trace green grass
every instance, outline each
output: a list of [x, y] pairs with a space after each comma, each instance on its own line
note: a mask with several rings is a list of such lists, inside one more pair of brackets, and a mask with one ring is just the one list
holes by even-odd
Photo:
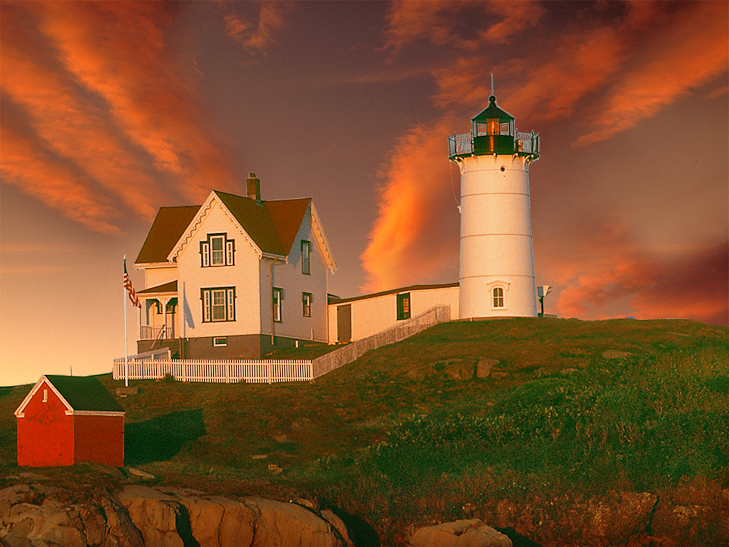
[[[399, 531], [412, 523], [465, 517], [466, 502], [486, 509], [502, 498], [517, 500], [527, 492], [546, 496], [617, 489], [658, 491], [692, 479], [729, 483], [729, 329], [683, 320], [646, 321], [626, 320], [589, 322], [543, 318], [442, 324], [403, 342], [368, 353], [359, 360], [310, 383], [273, 384], [187, 384], [179, 382], [131, 381], [140, 393], [120, 400], [127, 412], [127, 463], [153, 473], [161, 480], [233, 495], [314, 496], [375, 524], [385, 543], [399, 542]], [[0, 391], [0, 476], [16, 473], [14, 410], [28, 391], [28, 386]], [[446, 367], [456, 359], [475, 364], [481, 356], [500, 360], [488, 378], [448, 380]], [[286, 351], [286, 358], [305, 358], [319, 347]], [[73, 483], [73, 470], [55, 472], [61, 481]], [[106, 376], [101, 379], [112, 390], [122, 384]], [[269, 463], [284, 468], [280, 476], [268, 472]], [[423, 377], [407, 373], [417, 367], [429, 372]]]

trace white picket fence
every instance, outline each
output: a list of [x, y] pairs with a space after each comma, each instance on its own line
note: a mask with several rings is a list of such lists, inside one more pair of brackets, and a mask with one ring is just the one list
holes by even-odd
[[368, 351], [403, 340], [439, 323], [450, 321], [451, 317], [450, 306], [437, 306], [413, 318], [387, 330], [364, 339], [352, 343], [312, 360], [211, 360], [169, 359], [169, 351], [161, 350], [114, 360], [112, 373], [114, 380], [161, 379], [170, 374], [176, 381], [191, 382], [203, 382], [234, 383], [243, 381], [250, 383], [268, 383], [312, 380], [356, 360]]
[[203, 382], [234, 383], [243, 381], [250, 383], [266, 383], [313, 380], [312, 361], [300, 360], [193, 360], [189, 359], [179, 360], [151, 360], [137, 359], [130, 357], [127, 363], [124, 358], [114, 359], [113, 370], [114, 380], [131, 379], [161, 379], [170, 374], [176, 381], [191, 382]]

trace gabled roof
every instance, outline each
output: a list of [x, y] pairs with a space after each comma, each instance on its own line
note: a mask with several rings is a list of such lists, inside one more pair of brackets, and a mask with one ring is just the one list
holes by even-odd
[[15, 412], [15, 416], [22, 417], [24, 409], [35, 394], [46, 381], [62, 401], [70, 413], [89, 413], [93, 414], [108, 413], [125, 413], [123, 409], [96, 377], [78, 377], [55, 375], [44, 375], [38, 381]]
[[249, 242], [261, 256], [286, 258], [289, 254], [298, 232], [308, 213], [311, 217], [312, 229], [326, 264], [333, 271], [337, 269], [313, 204], [311, 198], [304, 198], [285, 200], [263, 201], [218, 191], [213, 191], [202, 205], [197, 207], [195, 212], [185, 228], [179, 232], [178, 239], [170, 244], [171, 238], [165, 239], [165, 245], [169, 245], [164, 262], [172, 262], [185, 246], [208, 212], [217, 202], [231, 219], [239, 228]]
[[262, 252], [282, 256], [288, 256], [298, 231], [311, 201], [309, 198], [273, 201], [262, 201], [258, 202], [249, 198], [216, 191], [214, 192]]
[[166, 207], [160, 208], [134, 264], [143, 264], [165, 262], [171, 249], [179, 239], [199, 210], [200, 206]]

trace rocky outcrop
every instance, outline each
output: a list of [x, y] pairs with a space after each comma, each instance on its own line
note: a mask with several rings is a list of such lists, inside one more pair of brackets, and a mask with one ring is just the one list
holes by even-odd
[[238, 500], [208, 495], [185, 489], [155, 488], [137, 485], [127, 486], [116, 494], [97, 493], [89, 501], [70, 503], [54, 499], [53, 492], [39, 485], [18, 485], [0, 491], [0, 545], [11, 547], [84, 547], [88, 546], [113, 547], [234, 547], [242, 545], [257, 547], [295, 546], [320, 547], [353, 547], [344, 524], [332, 511], [324, 511], [319, 514], [299, 505], [260, 498], [245, 498]]
[[537, 541], [544, 547], [616, 547], [646, 545], [666, 547], [716, 547], [729, 545], [729, 491], [716, 483], [698, 483], [655, 494], [647, 492], [614, 492], [582, 498], [578, 496], [562, 496], [551, 499], [528, 499], [517, 502], [506, 500], [497, 501], [493, 514], [487, 511], [485, 517], [498, 528], [510, 527], [522, 534]]
[[488, 526], [479, 519], [470, 519], [451, 522], [421, 528], [415, 531], [409, 542], [411, 547], [512, 547], [512, 542], [507, 536]]

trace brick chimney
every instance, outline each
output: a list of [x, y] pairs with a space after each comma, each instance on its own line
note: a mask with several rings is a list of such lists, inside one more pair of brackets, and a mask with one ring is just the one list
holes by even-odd
[[251, 172], [249, 177], [247, 180], [247, 197], [255, 200], [260, 202], [260, 179], [257, 178], [255, 173]]

